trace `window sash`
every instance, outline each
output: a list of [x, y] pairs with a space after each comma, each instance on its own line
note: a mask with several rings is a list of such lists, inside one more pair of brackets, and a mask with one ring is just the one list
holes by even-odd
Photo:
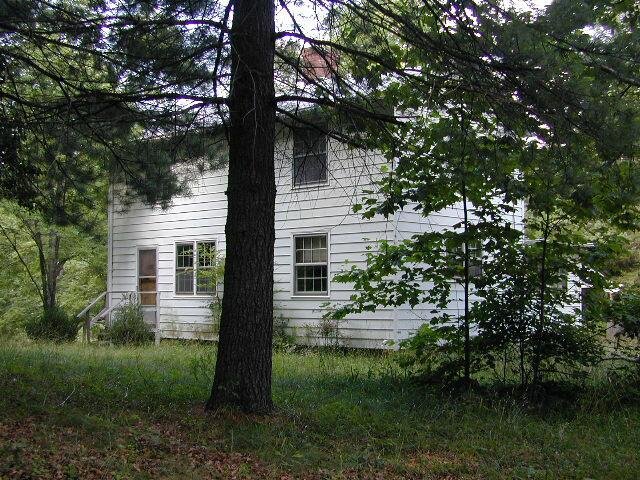
[[294, 186], [301, 186], [315, 184], [326, 183], [328, 178], [327, 136], [322, 133], [311, 129], [299, 129], [294, 132], [293, 163], [293, 180]]
[[328, 237], [325, 233], [321, 235], [304, 235], [294, 236], [294, 294], [301, 295], [326, 295], [328, 292], [328, 269], [329, 265], [328, 250]]
[[194, 246], [193, 242], [182, 242], [176, 243], [175, 260], [175, 290], [176, 294], [185, 295], [193, 294], [193, 272]]
[[180, 242], [176, 243], [175, 258], [175, 272], [174, 281], [175, 293], [178, 295], [207, 295], [215, 293], [217, 289], [216, 282], [200, 275], [199, 272], [204, 272], [212, 270], [215, 266], [215, 262], [211, 259], [208, 260], [202, 256], [203, 250], [215, 255], [216, 249], [216, 242], [213, 240], [202, 240], [204, 241]]
[[[215, 293], [216, 287], [214, 279], [201, 276], [201, 272], [213, 271], [215, 265], [216, 245], [214, 241], [200, 241], [196, 243], [196, 250], [197, 262], [195, 276], [195, 284], [196, 294], [210, 294]], [[202, 252], [206, 252], [203, 257]], [[209, 257], [205, 256], [209, 253]]]

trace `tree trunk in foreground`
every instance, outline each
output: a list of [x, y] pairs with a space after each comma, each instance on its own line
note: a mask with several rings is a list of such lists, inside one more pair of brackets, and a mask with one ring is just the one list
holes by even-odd
[[273, 269], [275, 202], [274, 142], [275, 129], [274, 56], [274, 0], [235, 0], [231, 38], [232, 62], [232, 86], [229, 99], [230, 117], [229, 146], [228, 213], [225, 231], [226, 237], [226, 258], [223, 297], [218, 352], [213, 385], [207, 407], [213, 409], [223, 406], [237, 407], [250, 412], [266, 412], [272, 409], [271, 388], [272, 361]]

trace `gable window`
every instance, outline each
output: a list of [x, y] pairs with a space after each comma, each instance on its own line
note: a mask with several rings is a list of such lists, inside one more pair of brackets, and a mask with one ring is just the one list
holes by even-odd
[[326, 183], [328, 178], [327, 147], [327, 136], [316, 129], [310, 128], [294, 129], [293, 168], [293, 180], [294, 186], [301, 186]]
[[294, 237], [295, 256], [294, 269], [294, 293], [301, 295], [324, 295], [328, 293], [328, 258], [327, 237], [326, 233], [321, 235], [302, 235]]
[[216, 279], [214, 278], [216, 265], [216, 245], [214, 241], [196, 241], [194, 242], [181, 242], [176, 244], [175, 261], [175, 290], [176, 294], [184, 295], [207, 294], [215, 293], [216, 289]]

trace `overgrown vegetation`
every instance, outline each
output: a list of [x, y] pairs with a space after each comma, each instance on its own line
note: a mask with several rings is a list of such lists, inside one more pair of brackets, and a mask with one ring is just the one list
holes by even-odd
[[[391, 2], [387, 5], [402, 34], [362, 22], [343, 21], [342, 35], [384, 57], [393, 65], [409, 65], [422, 75], [423, 83], [404, 78], [390, 81], [394, 67], [371, 68], [368, 62], [355, 62], [354, 69], [384, 99], [408, 117], [384, 130], [374, 125], [369, 130], [370, 146], [382, 152], [393, 167], [353, 208], [366, 219], [409, 211], [422, 215], [422, 230], [406, 239], [383, 242], [366, 256], [366, 265], [357, 264], [336, 279], [353, 284], [359, 293], [336, 307], [335, 318], [383, 307], [421, 307], [429, 322], [408, 345], [419, 371], [433, 379], [473, 384], [480, 372], [502, 359], [514, 359], [519, 385], [533, 390], [559, 374], [580, 375], [607, 358], [603, 346], [606, 318], [596, 315], [580, 316], [583, 288], [601, 295], [607, 285], [602, 263], [621, 233], [635, 230], [640, 222], [640, 179], [638, 165], [640, 116], [637, 82], [627, 83], [588, 62], [582, 56], [597, 44], [602, 55], [620, 41], [626, 42], [638, 33], [627, 20], [638, 18], [624, 7], [613, 17], [593, 5], [578, 7], [575, 2], [556, 1], [541, 15], [506, 13], [495, 2], [474, 2], [473, 12], [454, 6], [450, 25], [433, 20], [431, 9], [413, 12], [409, 2]], [[467, 44], [479, 44], [488, 62], [476, 73], [466, 72], [468, 65], [460, 65], [461, 77], [453, 89], [449, 83], [452, 59], [429, 54], [442, 33], [452, 36], [452, 48], [465, 50]], [[607, 26], [608, 38], [587, 32], [596, 25]], [[451, 299], [461, 299], [460, 313], [451, 314]], [[430, 225], [432, 216], [448, 217], [446, 224]], [[514, 67], [508, 72], [495, 70], [493, 61]], [[561, 47], [557, 43], [583, 47], [577, 50]], [[414, 25], [414, 15], [429, 27]], [[538, 67], [521, 69], [524, 63]]]
[[57, 225], [38, 212], [27, 210], [10, 201], [0, 201], [0, 261], [3, 267], [0, 276], [0, 333], [5, 336], [18, 335], [24, 330], [26, 322], [41, 316], [43, 311], [51, 309], [63, 309], [71, 315], [77, 314], [93, 298], [105, 290], [106, 278], [106, 225], [102, 222], [106, 213], [102, 211], [87, 217], [86, 221], [99, 223], [89, 232], [73, 225]]
[[125, 347], [5, 343], [0, 344], [0, 470], [0, 477], [52, 478], [56, 475], [81, 478], [144, 478], [148, 476], [184, 478], [301, 478], [470, 479], [559, 478], [568, 479], [605, 478], [610, 480], [635, 478], [640, 465], [636, 447], [640, 442], [640, 411], [637, 401], [637, 391], [598, 370], [589, 381], [568, 390], [557, 390], [535, 405], [522, 398], [478, 391], [453, 398], [444, 390], [416, 385], [397, 364], [394, 354], [340, 353], [311, 350], [295, 353], [281, 350], [274, 355], [273, 389], [277, 412], [269, 418], [231, 412], [205, 413], [202, 406], [209, 392], [212, 376], [208, 367], [215, 358], [215, 348], [210, 344], [164, 344], [159, 347]]
[[38, 316], [33, 316], [28, 319], [25, 326], [25, 331], [28, 337], [35, 340], [48, 340], [62, 342], [68, 342], [76, 340], [79, 328], [79, 322], [76, 317], [68, 315], [61, 307], [51, 307]]
[[144, 320], [142, 305], [137, 300], [137, 298], [133, 298], [114, 309], [112, 316], [112, 324], [105, 329], [103, 334], [105, 339], [116, 345], [140, 345], [154, 341], [154, 335], [151, 329]]

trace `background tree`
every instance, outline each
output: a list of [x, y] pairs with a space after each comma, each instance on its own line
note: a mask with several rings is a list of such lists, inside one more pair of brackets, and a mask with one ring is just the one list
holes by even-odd
[[[587, 257], [576, 252], [588, 237], [572, 230], [589, 219], [632, 227], [637, 217], [638, 186], [636, 169], [638, 112], [624, 97], [631, 92], [633, 61], [618, 51], [617, 73], [624, 68], [629, 76], [614, 75], [605, 65], [621, 37], [629, 39], [628, 29], [608, 30], [606, 37], [592, 33], [613, 24], [602, 25], [597, 9], [578, 8], [581, 14], [558, 22], [543, 14], [537, 18], [481, 3], [445, 14], [448, 21], [438, 23], [431, 14], [440, 7], [431, 4], [422, 10], [410, 2], [371, 3], [373, 11], [383, 11], [397, 22], [393, 33], [364, 22], [346, 32], [351, 38], [387, 56], [389, 65], [403, 64], [405, 69], [420, 72], [421, 80], [408, 76], [394, 83], [385, 78], [388, 68], [371, 68], [366, 60], [353, 65], [369, 83], [387, 84], [383, 95], [404, 109], [408, 117], [395, 136], [378, 136], [377, 145], [391, 161], [398, 158], [398, 168], [381, 183], [382, 198], [367, 198], [365, 216], [393, 213], [418, 202], [428, 215], [461, 200], [461, 233], [467, 237], [463, 251], [466, 274], [463, 284], [468, 293], [469, 240], [481, 242], [488, 262], [511, 258], [505, 245], [518, 249], [519, 231], [509, 222], [507, 209], [484, 220], [480, 214], [475, 227], [469, 230], [464, 198], [491, 192], [497, 205], [528, 201], [527, 233], [539, 241], [526, 248], [527, 265], [535, 265], [535, 282], [509, 285], [511, 295], [525, 295], [509, 307], [535, 310], [537, 318], [514, 326], [516, 336], [523, 329], [532, 337], [527, 340], [534, 384], [541, 380], [541, 363], [552, 357], [569, 359], [570, 355], [554, 348], [555, 326], [593, 343], [593, 330], [576, 328], [575, 316], [561, 310], [570, 295], [553, 285], [571, 269], [584, 285], [598, 286], [597, 275], [582, 262]], [[355, 268], [340, 279], [353, 282], [363, 292], [336, 312], [340, 315], [384, 305], [429, 303], [444, 309], [448, 282], [455, 278], [441, 259], [446, 249], [432, 240], [439, 235], [429, 231], [397, 246], [382, 245], [379, 253], [368, 256], [366, 269]], [[466, 183], [451, 182], [469, 137], [441, 131], [429, 144], [429, 133], [419, 128], [425, 111], [436, 116], [452, 108], [454, 96], [469, 95], [473, 100], [461, 105], [459, 118], [490, 119], [496, 133], [489, 143], [494, 145], [499, 175], [485, 177], [487, 184], [467, 182], [467, 192], [458, 188]], [[501, 272], [478, 282], [496, 298], [519, 266], [499, 262]], [[483, 317], [483, 328], [504, 331], [506, 319], [496, 317], [509, 312], [496, 310]], [[450, 336], [451, 320], [435, 311], [434, 324], [444, 319], [447, 347], [466, 344]], [[439, 338], [430, 327], [424, 327], [426, 338], [416, 340], [420, 348], [436, 346]], [[436, 184], [434, 197], [444, 202], [438, 205], [427, 191]], [[494, 228], [490, 235], [482, 235], [485, 222]], [[579, 358], [591, 362], [594, 348]], [[570, 9], [567, 1], [548, 10]], [[525, 292], [535, 284], [537, 296]], [[434, 55], [435, 47], [447, 54]], [[573, 341], [574, 354], [581, 348]], [[498, 155], [503, 144], [507, 154]], [[448, 158], [438, 149], [447, 148]]]
[[[6, 1], [1, 4], [0, 51], [5, 58], [0, 96], [5, 105], [29, 107], [31, 123], [46, 117], [66, 118], [74, 132], [104, 144], [109, 152], [104, 168], [133, 195], [141, 195], [147, 202], [168, 205], [172, 196], [183, 188], [185, 177], [178, 175], [177, 164], [194, 164], [193, 158], [208, 160], [216, 146], [229, 144], [229, 198], [226, 291], [244, 302], [225, 301], [215, 389], [222, 402], [262, 411], [270, 406], [270, 342], [262, 339], [271, 335], [272, 250], [272, 174], [258, 175], [267, 169], [262, 152], [272, 151], [271, 140], [250, 136], [271, 131], [276, 111], [287, 126], [312, 124], [302, 107], [315, 106], [333, 136], [356, 145], [366, 144], [365, 126], [375, 123], [377, 136], [384, 125], [399, 123], [392, 113], [441, 105], [452, 90], [475, 93], [492, 105], [500, 126], [511, 132], [514, 121], [540, 126], [561, 111], [582, 134], [605, 140], [600, 131], [603, 115], [585, 115], [579, 91], [564, 81], [560, 49], [605, 80], [629, 78], [634, 64], [619, 55], [615, 66], [602, 59], [616, 52], [605, 48], [601, 56], [582, 58], [585, 41], [579, 32], [592, 18], [563, 16], [571, 25], [557, 25], [548, 19], [535, 23], [489, 2], [337, 1], [308, 3], [324, 22], [319, 29], [308, 28], [285, 0], [278, 5], [288, 22], [275, 33], [273, 2], [172, 1], [168, 0], [74, 3], [61, 0], [54, 3]], [[12, 79], [24, 68], [46, 76], [61, 87], [46, 102], [17, 87]], [[300, 57], [306, 46], [325, 58], [330, 76], [312, 76]], [[257, 227], [257, 243], [246, 250], [234, 244], [249, 225]], [[244, 27], [235, 23], [238, 15], [256, 28], [256, 34], [246, 38], [234, 33]], [[244, 208], [254, 203], [256, 192], [263, 201], [256, 210], [264, 214], [263, 223]], [[252, 153], [238, 147], [256, 142], [263, 148]], [[250, 117], [236, 116], [254, 98]], [[264, 63], [277, 56], [279, 75]], [[253, 319], [243, 312], [247, 297], [251, 299]], [[607, 105], [618, 108], [623, 102], [612, 95]], [[253, 272], [239, 271], [238, 266], [251, 264]], [[65, 61], [71, 53], [80, 55], [76, 61]], [[621, 119], [615, 116], [606, 119], [608, 125]], [[210, 406], [220, 405], [213, 397]]]

